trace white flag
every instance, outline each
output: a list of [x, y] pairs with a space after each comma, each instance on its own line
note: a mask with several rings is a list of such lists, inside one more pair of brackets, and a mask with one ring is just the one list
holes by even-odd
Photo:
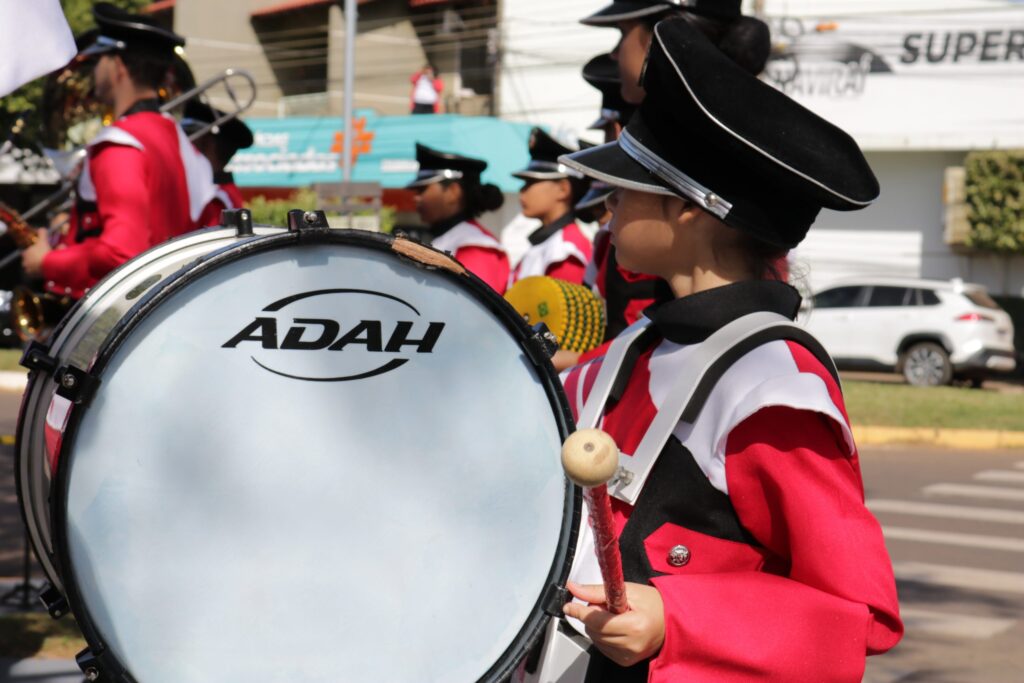
[[77, 52], [74, 38], [58, 0], [0, 0], [0, 97], [5, 96], [28, 82], [66, 65]]

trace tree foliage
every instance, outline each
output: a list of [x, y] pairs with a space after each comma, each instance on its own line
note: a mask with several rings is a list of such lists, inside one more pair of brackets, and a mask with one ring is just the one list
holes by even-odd
[[966, 160], [966, 196], [970, 229], [966, 242], [969, 247], [1004, 253], [1024, 253], [1024, 150], [976, 152], [969, 154]]
[[[25, 128], [18, 139], [23, 146], [33, 146], [41, 136], [42, 121], [40, 112], [45, 78], [40, 78], [25, 85], [4, 98], [0, 98], [0, 142], [5, 140], [20, 114], [25, 118]], [[76, 36], [95, 26], [92, 14], [93, 0], [61, 0], [61, 4], [72, 31]], [[152, 3], [152, 0], [109, 0], [114, 4], [130, 11], [136, 11]]]

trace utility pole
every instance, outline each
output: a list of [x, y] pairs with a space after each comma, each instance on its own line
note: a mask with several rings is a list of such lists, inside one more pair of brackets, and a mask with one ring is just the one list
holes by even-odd
[[343, 166], [343, 181], [346, 185], [351, 182], [352, 171], [353, 125], [354, 76], [355, 68], [355, 48], [358, 17], [356, 0], [345, 0], [344, 18], [346, 30], [345, 49], [344, 82], [344, 115]]

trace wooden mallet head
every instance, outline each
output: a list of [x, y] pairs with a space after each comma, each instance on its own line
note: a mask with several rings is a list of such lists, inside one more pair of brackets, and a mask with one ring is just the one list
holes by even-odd
[[599, 429], [584, 429], [574, 433], [567, 438], [562, 447], [562, 464], [568, 478], [581, 487], [591, 488], [605, 484], [615, 476], [619, 466], [619, 450], [611, 436]]

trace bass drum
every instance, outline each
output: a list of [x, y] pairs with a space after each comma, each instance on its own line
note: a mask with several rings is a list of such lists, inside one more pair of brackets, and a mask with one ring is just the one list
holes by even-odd
[[[121, 266], [86, 294], [51, 333], [47, 346], [34, 344], [25, 358], [44, 358], [53, 362], [35, 366], [23, 395], [17, 428], [15, 452], [18, 496], [29, 539], [48, 581], [57, 590], [51, 596], [56, 600], [63, 592], [63, 585], [57, 570], [50, 524], [50, 494], [60, 436], [60, 425], [55, 423], [67, 410], [69, 402], [56, 394], [58, 387], [53, 380], [53, 369], [67, 366], [87, 368], [120, 320], [147, 290], [175, 273], [185, 265], [215, 250], [258, 236], [283, 233], [285, 229], [257, 226], [250, 232], [248, 226], [240, 232], [238, 228], [217, 228], [196, 232], [165, 242]], [[63, 611], [56, 603], [53, 610]]]
[[[51, 499], [53, 556], [66, 596], [91, 648], [79, 660], [88, 676], [144, 683], [251, 681], [500, 681], [513, 674], [561, 606], [579, 517], [578, 493], [564, 478], [558, 452], [573, 423], [543, 340], [499, 296], [445, 255], [409, 242], [366, 233], [311, 229], [238, 240], [153, 283], [103, 338], [90, 362], [54, 373], [67, 409], [48, 418], [61, 429]], [[41, 412], [24, 420], [33, 424], [47, 420]]]

